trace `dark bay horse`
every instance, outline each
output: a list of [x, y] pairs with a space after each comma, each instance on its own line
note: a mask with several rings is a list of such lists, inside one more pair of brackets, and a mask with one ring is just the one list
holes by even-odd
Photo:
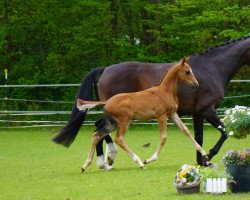
[[[87, 159], [82, 167], [82, 171], [83, 173], [92, 162], [96, 146], [99, 141], [117, 128], [117, 132], [114, 141], [143, 169], [145, 169], [145, 165], [154, 161], [156, 161], [167, 139], [166, 126], [167, 119], [171, 116], [172, 118], [185, 135], [191, 140], [196, 150], [202, 154], [205, 163], [208, 159], [207, 155], [200, 145], [195, 140], [192, 135], [176, 113], [178, 108], [178, 100], [177, 96], [178, 86], [178, 80], [180, 80], [196, 89], [200, 86], [199, 85], [190, 67], [186, 58], [183, 59], [183, 60], [175, 65], [165, 72], [165, 74], [159, 85], [142, 91], [130, 93], [124, 93], [118, 94], [112, 97], [105, 102], [101, 101], [85, 101], [78, 98], [77, 106], [80, 110], [84, 111], [99, 105], [104, 105], [104, 117], [106, 124], [103, 128], [96, 131], [93, 134], [92, 142], [89, 154]], [[141, 120], [146, 120], [156, 118], [158, 122], [160, 133], [160, 142], [154, 154], [148, 159], [146, 159], [143, 163], [140, 158], [125, 144], [124, 139], [126, 132], [132, 119], [133, 118]]]
[[[224, 142], [227, 138], [226, 129], [216, 113], [216, 109], [223, 99], [225, 92], [225, 87], [227, 84], [237, 72], [241, 66], [250, 64], [250, 37], [248, 36], [239, 39], [230, 41], [224, 44], [213, 47], [202, 53], [190, 57], [189, 63], [192, 67], [193, 72], [198, 81], [200, 86], [198, 90], [194, 91], [184, 84], [180, 82], [178, 93], [179, 105], [177, 113], [180, 115], [192, 115], [195, 135], [195, 139], [202, 147], [203, 141], [203, 125], [205, 119], [213, 126], [221, 132], [221, 137], [215, 145], [209, 152], [208, 156], [210, 160], [216, 155]], [[76, 98], [88, 100], [92, 100], [92, 96], [95, 90], [97, 95], [101, 101], [105, 101], [111, 97], [119, 93], [140, 91], [157, 85], [162, 78], [166, 70], [176, 63], [158, 63], [124, 62], [104, 68], [97, 68], [92, 70], [83, 80]], [[57, 143], [69, 147], [74, 140], [85, 118], [85, 113], [79, 112], [76, 106], [76, 100], [68, 123], [53, 140]], [[114, 155], [116, 151], [112, 144], [112, 139], [106, 135], [105, 139]], [[102, 140], [97, 144], [97, 154], [100, 158], [103, 155]], [[202, 164], [202, 157], [198, 151], [197, 158], [198, 164]], [[103, 122], [101, 120], [96, 125], [101, 127]], [[97, 79], [100, 74], [100, 78], [97, 87]]]

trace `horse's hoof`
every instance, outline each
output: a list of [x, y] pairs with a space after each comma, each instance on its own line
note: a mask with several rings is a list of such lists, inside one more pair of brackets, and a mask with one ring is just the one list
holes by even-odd
[[202, 165], [206, 167], [209, 167], [213, 165], [210, 161], [209, 157], [207, 155], [203, 155], [205, 156], [202, 156]]
[[208, 167], [213, 167], [213, 163], [209, 162], [211, 161], [206, 161], [205, 166]]
[[112, 166], [114, 162], [113, 158], [112, 160], [110, 156], [108, 156], [107, 159], [108, 165], [111, 166]]
[[147, 163], [146, 158], [143, 163], [144, 164], [148, 164], [148, 161]]
[[106, 171], [109, 171], [113, 169], [113, 166], [109, 166], [108, 164], [105, 164], [103, 169]]

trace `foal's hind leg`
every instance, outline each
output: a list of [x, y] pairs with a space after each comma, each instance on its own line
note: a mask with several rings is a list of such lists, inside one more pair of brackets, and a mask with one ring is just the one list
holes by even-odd
[[157, 160], [159, 154], [166, 141], [167, 137], [166, 136], [166, 117], [167, 119], [166, 115], [163, 115], [157, 119], [158, 121], [158, 123], [160, 131], [160, 143], [155, 152], [150, 158], [145, 160], [144, 163], [145, 164], [147, 164]]
[[124, 123], [124, 121], [121, 125], [120, 123], [119, 126], [116, 136], [114, 140], [126, 153], [128, 153], [129, 157], [130, 155], [134, 161], [137, 162], [141, 169], [145, 169], [145, 167], [143, 163], [139, 157], [130, 149], [128, 147], [125, 143], [124, 140], [124, 135], [126, 134], [127, 126], [129, 125], [129, 121], [128, 123]]
[[81, 169], [83, 173], [86, 170], [89, 165], [91, 165], [93, 158], [95, 150], [97, 144], [100, 140], [101, 138], [98, 134], [98, 132], [94, 132], [92, 139], [92, 142], [89, 154], [87, 159]]

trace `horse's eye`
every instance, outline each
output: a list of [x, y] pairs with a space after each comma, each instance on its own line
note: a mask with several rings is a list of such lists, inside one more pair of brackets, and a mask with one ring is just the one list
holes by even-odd
[[186, 75], [190, 75], [192, 73], [189, 71], [185, 71]]

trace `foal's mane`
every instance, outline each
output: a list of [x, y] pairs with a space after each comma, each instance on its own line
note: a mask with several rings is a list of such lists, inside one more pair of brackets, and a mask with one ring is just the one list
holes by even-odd
[[250, 38], [250, 36], [245, 36], [237, 39], [233, 39], [226, 42], [222, 44], [220, 44], [210, 48], [203, 52], [196, 54], [199, 55], [203, 55], [209, 53], [213, 50], [215, 50], [219, 48], [220, 47], [226, 46], [230, 45], [239, 41], [245, 40], [249, 38]]
[[173, 67], [176, 65], [173, 65], [168, 68], [167, 69], [165, 72], [157, 85], [158, 87], [160, 85], [168, 71]]

